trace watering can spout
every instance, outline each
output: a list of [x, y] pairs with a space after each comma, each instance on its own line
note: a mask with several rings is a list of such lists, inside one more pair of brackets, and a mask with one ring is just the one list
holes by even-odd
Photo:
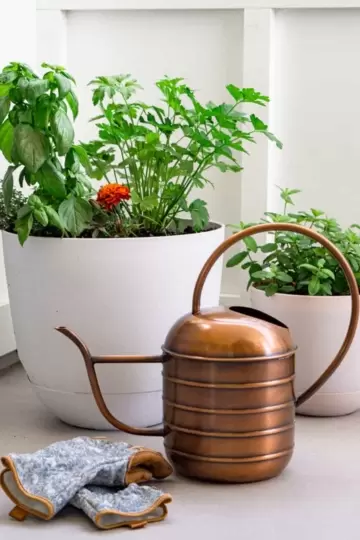
[[91, 357], [90, 351], [86, 345], [74, 332], [63, 326], [58, 326], [60, 327], [55, 328], [56, 330], [64, 335], [70, 339], [79, 349], [86, 363]]
[[144, 435], [163, 436], [164, 432], [163, 428], [156, 428], [152, 429], [144, 428], [138, 428], [130, 426], [121, 422], [112, 415], [107, 406], [103, 397], [95, 369], [95, 364], [128, 363], [162, 363], [164, 359], [163, 355], [159, 356], [121, 355], [111, 355], [93, 356], [89, 349], [76, 333], [64, 326], [54, 328], [59, 332], [71, 340], [79, 349], [83, 357], [91, 388], [97, 404], [101, 412], [108, 422], [116, 428], [127, 433], [137, 435]]

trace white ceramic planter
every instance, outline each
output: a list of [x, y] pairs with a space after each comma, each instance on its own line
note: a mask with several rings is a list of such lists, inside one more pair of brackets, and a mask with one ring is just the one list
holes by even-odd
[[[290, 329], [295, 343], [298, 347], [296, 354], [296, 368], [295, 391], [297, 397], [316, 380], [331, 362], [340, 347], [345, 335], [350, 316], [351, 300], [349, 296], [333, 297], [315, 297], [279, 294], [267, 298], [262, 291], [251, 289], [252, 307], [265, 312], [285, 323]], [[348, 414], [360, 409], [360, 333], [359, 328], [351, 348], [339, 368], [318, 392], [298, 409], [298, 413], [316, 416], [336, 416]]]
[[[224, 226], [219, 226], [216, 230], [195, 234], [153, 238], [115, 239], [63, 239], [30, 237], [22, 249], [15, 235], [3, 232], [5, 263], [12, 316], [19, 355], [33, 387], [41, 401], [55, 415], [66, 423], [91, 429], [112, 429], [99, 412], [93, 399], [82, 359], [74, 345], [53, 329], [61, 324], [73, 329], [88, 345], [93, 354], [159, 354], [168, 330], [179, 317], [190, 311], [193, 288], [200, 269], [210, 254], [224, 240]], [[122, 365], [104, 365], [97, 368], [107, 404], [114, 415], [127, 423], [143, 427], [160, 423], [162, 419], [162, 389], [161, 366], [145, 364], [140, 366]], [[219, 304], [222, 264], [220, 260], [207, 280], [203, 296], [203, 306], [215, 306]]]

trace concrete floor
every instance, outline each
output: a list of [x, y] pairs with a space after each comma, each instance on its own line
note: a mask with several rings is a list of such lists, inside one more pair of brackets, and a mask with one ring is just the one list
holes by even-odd
[[[351, 416], [334, 419], [297, 418], [296, 452], [287, 470], [279, 478], [258, 484], [225, 486], [200, 483], [174, 477], [164, 483], [163, 488], [173, 495], [174, 501], [169, 507], [169, 515], [166, 521], [135, 531], [124, 529], [106, 532], [97, 530], [87, 518], [73, 509], [67, 509], [50, 523], [30, 518], [22, 523], [12, 521], [7, 515], [12, 506], [4, 494], [0, 491], [0, 537], [9, 540], [63, 540], [69, 536], [73, 540], [79, 540], [86, 537], [113, 537], [117, 535], [134, 535], [137, 539], [178, 540], [186, 538], [218, 539], [267, 540], [336, 540], [359, 540], [360, 534], [360, 413]], [[20, 366], [16, 365], [4, 372], [0, 372], [0, 456], [12, 452], [32, 452], [57, 440], [69, 438], [82, 434], [99, 436], [99, 432], [75, 429], [56, 420], [37, 401], [27, 383], [25, 375]], [[138, 444], [144, 443], [155, 449], [162, 450], [162, 440], [154, 438], [148, 439], [106, 432], [112, 438]]]

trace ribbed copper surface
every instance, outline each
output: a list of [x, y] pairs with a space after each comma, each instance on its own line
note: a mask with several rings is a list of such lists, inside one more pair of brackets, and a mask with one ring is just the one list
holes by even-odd
[[211, 480], [234, 482], [242, 482], [263, 480], [279, 474], [290, 460], [294, 443], [294, 416], [295, 412], [293, 384], [294, 374], [294, 354], [270, 358], [242, 360], [188, 359], [177, 355], [168, 357], [164, 365], [164, 400], [165, 446], [168, 457], [172, 460], [181, 474]]

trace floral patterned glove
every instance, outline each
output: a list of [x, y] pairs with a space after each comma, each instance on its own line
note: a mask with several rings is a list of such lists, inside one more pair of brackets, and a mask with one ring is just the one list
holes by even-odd
[[[83, 509], [99, 527], [103, 523], [107, 529], [109, 520], [105, 511], [105, 506], [100, 504], [99, 497], [100, 491], [93, 486], [108, 486], [107, 494], [113, 497], [115, 514], [119, 516], [129, 508], [134, 508], [133, 501], [139, 500], [140, 493], [148, 493], [143, 499], [149, 501], [148, 512], [152, 515], [156, 508], [163, 508], [171, 499], [170, 495], [162, 496], [158, 490], [148, 492], [137, 486], [139, 492], [128, 484], [166, 478], [172, 473], [172, 468], [160, 453], [140, 447], [135, 447], [123, 442], [114, 442], [104, 439], [94, 439], [87, 437], [78, 437], [71, 440], [54, 443], [48, 447], [31, 454], [11, 454], [1, 459], [4, 467], [0, 477], [0, 482], [3, 489], [16, 506], [10, 514], [14, 519], [23, 520], [29, 513], [48, 521], [69, 503]], [[133, 512], [147, 513], [144, 504]], [[128, 485], [130, 489], [114, 492], [111, 487], [126, 488]], [[91, 484], [86, 490], [79, 491]], [[91, 504], [94, 511], [89, 510]], [[133, 497], [136, 492], [138, 499]], [[167, 514], [163, 511], [162, 518]]]
[[149, 523], [160, 521], [166, 517], [167, 513], [167, 509], [166, 504], [171, 502], [171, 496], [163, 493], [159, 490], [148, 486], [140, 486], [136, 484], [131, 484], [127, 487], [119, 490], [90, 485], [80, 490], [71, 501], [72, 505], [82, 510], [94, 522], [96, 526], [102, 529], [110, 529], [125, 526], [132, 528], [139, 528]]

